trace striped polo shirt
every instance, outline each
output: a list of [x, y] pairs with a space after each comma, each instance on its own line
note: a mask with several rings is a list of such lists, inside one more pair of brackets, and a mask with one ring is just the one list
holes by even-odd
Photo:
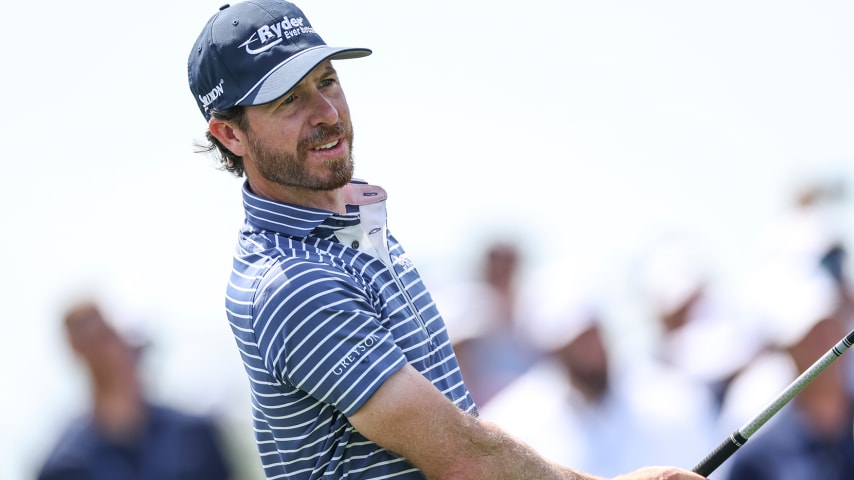
[[423, 479], [422, 474], [408, 462], [365, 438], [346, 419], [358, 410], [387, 378], [408, 362], [460, 409], [476, 415], [476, 408], [463, 380], [443, 321], [420, 276], [398, 241], [387, 231], [385, 223], [385, 191], [356, 180], [344, 188], [349, 200], [346, 214], [280, 203], [254, 195], [246, 183], [242, 189], [246, 219], [240, 232], [226, 295], [226, 311], [249, 381], [255, 435], [266, 479]]

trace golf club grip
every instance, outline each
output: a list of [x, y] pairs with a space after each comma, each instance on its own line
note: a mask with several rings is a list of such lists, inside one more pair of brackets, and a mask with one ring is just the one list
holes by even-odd
[[692, 471], [706, 477], [710, 474], [722, 464], [747, 441], [737, 430], [726, 439], [713, 451], [696, 466]]

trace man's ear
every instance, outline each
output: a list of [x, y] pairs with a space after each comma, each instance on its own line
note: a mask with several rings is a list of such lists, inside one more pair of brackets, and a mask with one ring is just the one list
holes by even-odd
[[212, 117], [209, 121], [209, 129], [212, 135], [216, 138], [230, 151], [236, 155], [243, 157], [246, 153], [246, 139], [240, 130], [233, 126], [230, 122]]

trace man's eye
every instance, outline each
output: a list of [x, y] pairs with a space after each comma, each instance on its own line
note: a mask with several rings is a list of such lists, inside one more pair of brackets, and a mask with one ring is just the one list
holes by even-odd
[[289, 95], [282, 100], [282, 104], [289, 104], [294, 102], [296, 98], [295, 95]]
[[320, 86], [323, 87], [328, 86], [334, 83], [334, 79], [325, 79], [320, 82]]

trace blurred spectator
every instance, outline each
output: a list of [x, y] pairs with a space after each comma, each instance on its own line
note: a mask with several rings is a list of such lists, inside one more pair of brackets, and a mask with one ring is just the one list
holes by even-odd
[[[850, 230], [848, 188], [846, 179], [836, 170], [813, 167], [796, 175], [789, 189], [786, 203], [781, 215], [765, 227], [760, 235], [754, 258], [756, 263], [747, 278], [747, 284], [741, 289], [745, 292], [745, 301], [748, 305], [762, 288], [763, 282], [770, 281], [780, 270], [814, 268], [817, 264], [828, 274], [838, 298], [838, 314], [847, 329], [854, 327], [854, 297], [851, 289], [847, 234]], [[854, 368], [849, 368], [847, 383], [854, 392]], [[854, 356], [848, 356], [847, 362], [854, 363]]]
[[[706, 455], [715, 442], [713, 435], [714, 416], [713, 401], [707, 389], [686, 379], [677, 371], [637, 358], [629, 364], [619, 365], [614, 362], [602, 313], [596, 302], [581, 302], [570, 310], [558, 310], [552, 315], [537, 316], [530, 323], [531, 335], [548, 355], [522, 376], [495, 396], [481, 411], [481, 418], [496, 423], [555, 461], [576, 466], [581, 470], [598, 476], [609, 477], [645, 464], [668, 464], [692, 466]], [[570, 293], [565, 292], [557, 297], [566, 299]]]
[[847, 264], [847, 242], [846, 233], [850, 227], [850, 220], [847, 215], [848, 205], [847, 183], [841, 176], [832, 171], [817, 171], [801, 174], [791, 189], [790, 200], [781, 217], [767, 226], [760, 236], [757, 255], [759, 267], [784, 263], [805, 264], [820, 264], [830, 275], [839, 294], [840, 309], [847, 311], [847, 316], [851, 316], [854, 308]]
[[[831, 276], [816, 264], [799, 266], [787, 265], [768, 272], [762, 278], [761, 289], [754, 290], [756, 313], [767, 328], [770, 349], [734, 382], [725, 404], [726, 413], [721, 419], [731, 424], [729, 431], [734, 431], [757, 414], [793, 380], [835, 345], [847, 332], [839, 315], [840, 298]], [[849, 479], [854, 471], [854, 397], [845, 385], [846, 370], [851, 364], [840, 360], [831, 364], [772, 418], [736, 453], [725, 471], [730, 480], [792, 480], [811, 479], [836, 480]]]
[[37, 476], [39, 480], [226, 480], [232, 477], [217, 426], [212, 419], [188, 414], [171, 408], [156, 405], [147, 400], [137, 366], [146, 342], [144, 337], [123, 335], [103, 317], [98, 305], [89, 301], [76, 304], [67, 310], [64, 319], [64, 328], [70, 347], [86, 369], [91, 385], [91, 411], [74, 420], [64, 431], [43, 464]]
[[519, 245], [511, 242], [497, 241], [488, 247], [484, 253], [478, 277], [473, 280], [438, 289], [434, 296], [448, 326], [449, 333], [465, 382], [478, 407], [486, 405], [492, 396], [529, 368], [536, 359], [538, 354], [519, 333], [519, 325], [526, 321], [527, 313], [525, 299], [521, 298], [519, 285], [521, 254]]
[[683, 238], [665, 237], [644, 253], [638, 267], [639, 291], [653, 322], [653, 329], [657, 331], [654, 341], [653, 354], [656, 360], [681, 371], [690, 378], [707, 386], [714, 393], [718, 406], [732, 378], [757, 355], [762, 346], [761, 336], [742, 320], [743, 313], [728, 291], [715, 287], [712, 265], [704, 251], [693, 242]]
[[832, 261], [841, 259], [835, 256], [841, 247], [844, 251], [845, 231], [849, 223], [845, 214], [847, 199], [847, 187], [841, 176], [816, 172], [801, 174], [791, 188], [789, 199], [781, 216], [767, 226], [760, 235], [757, 255], [762, 263], [793, 260], [810, 262], [827, 256], [828, 266], [834, 268], [839, 265], [832, 265]]

